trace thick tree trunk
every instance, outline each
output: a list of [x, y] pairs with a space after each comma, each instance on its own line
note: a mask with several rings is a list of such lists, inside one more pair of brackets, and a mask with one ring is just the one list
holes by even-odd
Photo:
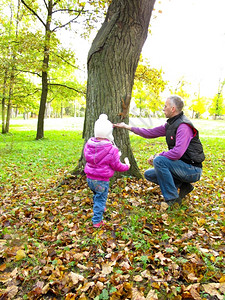
[[[94, 40], [88, 55], [88, 77], [87, 88], [86, 109], [83, 133], [84, 143], [93, 135], [94, 124], [100, 114], [105, 113], [109, 116], [109, 120], [114, 123], [123, 121], [129, 124], [129, 106], [131, 98], [134, 77], [143, 45], [147, 37], [149, 23], [155, 0], [112, 0], [108, 10], [106, 18], [101, 28], [97, 34]], [[131, 148], [128, 131], [115, 128], [113, 133], [116, 144], [122, 153], [122, 160], [126, 155], [130, 159], [131, 167], [128, 174], [140, 178], [141, 176]], [[82, 151], [77, 170], [82, 170], [84, 166], [85, 162]]]

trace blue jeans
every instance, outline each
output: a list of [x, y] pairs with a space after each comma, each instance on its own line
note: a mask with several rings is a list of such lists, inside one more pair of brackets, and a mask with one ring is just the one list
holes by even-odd
[[147, 180], [157, 184], [159, 184], [160, 188], [165, 200], [166, 201], [178, 198], [179, 197], [177, 189], [181, 186], [181, 184], [185, 182], [188, 183], [196, 182], [200, 179], [202, 172], [202, 168], [196, 167], [190, 164], [188, 164], [180, 160], [171, 160], [163, 156], [157, 156], [153, 161], [154, 169], [149, 169], [145, 171], [144, 175]]
[[89, 187], [92, 191], [94, 193], [93, 198], [93, 215], [92, 220], [93, 224], [95, 224], [99, 223], [102, 219], [103, 214], [105, 206], [106, 206], [106, 201], [108, 196], [109, 186], [109, 182], [107, 181], [94, 180], [87, 178], [87, 182]]

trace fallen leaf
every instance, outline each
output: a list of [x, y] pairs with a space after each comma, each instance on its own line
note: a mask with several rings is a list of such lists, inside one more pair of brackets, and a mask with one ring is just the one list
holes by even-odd
[[140, 282], [143, 281], [143, 277], [139, 275], [137, 275], [133, 277], [134, 281]]
[[196, 217], [196, 220], [199, 226], [201, 226], [205, 224], [206, 223], [206, 219], [204, 218], [200, 218]]
[[135, 300], [144, 300], [147, 299], [143, 296], [144, 295], [140, 293], [137, 288], [132, 288], [132, 298], [130, 299]]
[[6, 264], [5, 263], [1, 265], [0, 266], [0, 271], [4, 271], [6, 268]]
[[207, 294], [208, 293], [211, 296], [216, 296], [219, 300], [223, 300], [224, 298], [224, 293], [222, 294], [220, 293], [220, 289], [223, 293], [225, 290], [225, 283], [212, 283], [208, 284], [205, 284], [204, 283], [203, 288]]
[[74, 285], [75, 285], [80, 281], [84, 281], [84, 277], [82, 275], [72, 272], [70, 272], [70, 276]]
[[168, 209], [169, 205], [165, 202], [161, 202], [160, 209], [160, 211], [166, 211]]
[[107, 263], [103, 263], [102, 266], [102, 274], [105, 275], [106, 275], [110, 274], [113, 270], [112, 264]]
[[147, 295], [146, 298], [146, 300], [157, 300], [158, 299], [158, 295], [157, 294], [154, 290], [150, 290]]
[[7, 295], [7, 299], [12, 299], [17, 295], [18, 291], [18, 287], [14, 285], [15, 286], [11, 286], [7, 287], [7, 289], [3, 292]]
[[21, 249], [16, 252], [15, 260], [18, 261], [19, 261], [25, 258], [26, 256], [26, 254], [24, 250]]

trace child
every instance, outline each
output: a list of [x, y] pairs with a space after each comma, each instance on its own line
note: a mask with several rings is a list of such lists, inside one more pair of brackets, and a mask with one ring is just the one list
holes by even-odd
[[90, 138], [87, 142], [84, 148], [84, 154], [86, 161], [86, 163], [84, 171], [87, 176], [87, 180], [89, 188], [93, 191], [93, 216], [92, 220], [93, 224], [93, 227], [97, 228], [105, 224], [102, 220], [103, 213], [106, 209], [106, 202], [108, 194], [109, 188], [109, 179], [113, 176], [115, 171], [123, 172], [128, 170], [130, 166], [128, 158], [125, 159], [126, 164], [121, 163], [120, 158], [119, 152], [118, 148], [114, 144], [114, 139], [112, 134], [113, 128], [113, 124], [108, 120], [108, 116], [105, 114], [100, 114], [99, 119], [95, 122], [94, 133], [95, 137]]

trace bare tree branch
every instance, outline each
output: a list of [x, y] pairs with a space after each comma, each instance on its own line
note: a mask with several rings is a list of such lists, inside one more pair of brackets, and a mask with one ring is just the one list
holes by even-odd
[[66, 63], [75, 69], [81, 70], [78, 66], [74, 65], [62, 57], [63, 56], [56, 54], [58, 53], [53, 52], [55, 56], [59, 58]]
[[81, 91], [83, 90], [78, 90], [72, 87], [66, 86], [68, 85], [53, 83], [49, 83], [50, 86], [59, 86], [67, 88], [75, 91], [80, 94], [86, 95], [86, 92]]
[[82, 10], [67, 9], [59, 9], [54, 11], [53, 13], [62, 12], [70, 12], [73, 13], [71, 12], [76, 13], [82, 14], [80, 13], [84, 12], [84, 13], [88, 11], [84, 10], [84, 8], [80, 9]]
[[[76, 17], [64, 24], [59, 26], [57, 26], [51, 31], [53, 32], [57, 30], [58, 29], [64, 28], [65, 27], [69, 24], [73, 22], [75, 21], [73, 20], [76, 20], [81, 14], [81, 10]], [[56, 12], [55, 10], [54, 14]]]
[[57, 0], [53, 3], [53, 7], [58, 4], [61, 0]]
[[43, 0], [46, 8], [48, 11], [48, 6], [45, 0]]
[[41, 90], [39, 88], [35, 88], [37, 89], [34, 89], [34, 91], [26, 94], [24, 93], [19, 92], [21, 91], [15, 92], [14, 93], [14, 97], [23, 98], [34, 95], [35, 94]]
[[46, 25], [39, 15], [30, 7], [29, 7], [25, 1], [23, 0], [20, 1], [26, 6], [26, 8], [34, 14], [44, 26], [45, 28], [46, 26]]
[[41, 74], [40, 74], [36, 72], [29, 71], [25, 70], [16, 69], [16, 71], [25, 73], [29, 73], [34, 75], [38, 75], [36, 76], [41, 77]]

